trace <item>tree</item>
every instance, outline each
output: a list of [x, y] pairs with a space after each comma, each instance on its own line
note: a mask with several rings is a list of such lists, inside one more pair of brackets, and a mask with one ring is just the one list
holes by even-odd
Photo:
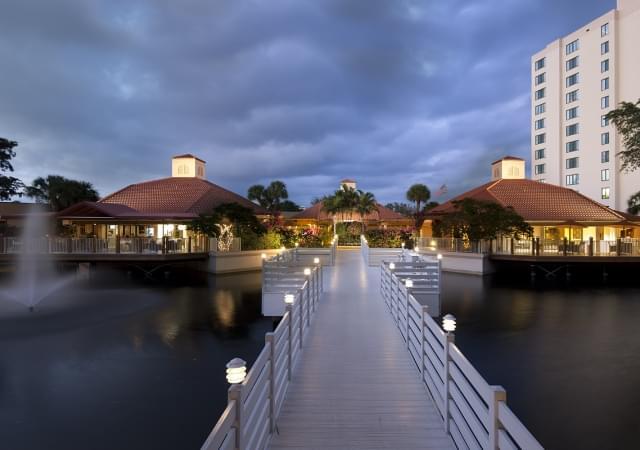
[[262, 223], [258, 220], [251, 208], [247, 208], [235, 202], [221, 204], [208, 214], [202, 214], [189, 224], [189, 229], [195, 232], [206, 236], [219, 238], [224, 235], [236, 236], [246, 240], [250, 240], [265, 233], [266, 230]]
[[284, 182], [276, 180], [271, 182], [268, 186], [256, 185], [251, 186], [248, 190], [248, 196], [249, 200], [256, 201], [264, 208], [273, 213], [280, 210], [282, 201], [288, 199], [288, 192]]
[[415, 203], [415, 208], [413, 216], [414, 218], [414, 227], [416, 232], [419, 232], [425, 220], [425, 209], [420, 207], [423, 204], [427, 204], [430, 198], [431, 192], [425, 184], [418, 184], [411, 185], [406, 194], [407, 201], [408, 200]]
[[367, 215], [377, 210], [377, 203], [374, 196], [371, 192], [364, 192], [361, 190], [357, 190], [357, 201], [355, 209], [361, 217], [362, 223], [362, 233], [364, 233], [366, 229], [365, 218]]
[[441, 219], [438, 227], [442, 232], [456, 238], [464, 238], [474, 241], [495, 239], [499, 236], [507, 236], [519, 239], [523, 236], [531, 237], [533, 231], [532, 227], [510, 207], [504, 207], [498, 203], [465, 198], [465, 199], [452, 202], [456, 211], [447, 214]]
[[296, 212], [301, 211], [304, 209], [294, 202], [290, 200], [286, 200], [280, 203], [279, 211], [289, 211]]
[[11, 160], [16, 154], [14, 149], [18, 144], [17, 142], [8, 140], [4, 138], [0, 138], [0, 199], [5, 201], [16, 195], [21, 195], [21, 191], [23, 187], [23, 183], [18, 179], [14, 177], [2, 175], [1, 172], [13, 172], [14, 170]]
[[91, 183], [83, 181], [73, 180], [57, 175], [50, 175], [45, 178], [41, 177], [34, 180], [31, 186], [26, 187], [25, 191], [27, 196], [34, 198], [40, 203], [47, 203], [53, 211], [59, 211], [82, 201], [98, 201], [99, 195]]
[[630, 102], [622, 102], [618, 108], [611, 111], [606, 115], [607, 119], [614, 123], [617, 130], [621, 135], [623, 139], [624, 149], [618, 153], [621, 159], [621, 171], [632, 172], [640, 167], [640, 99], [635, 104]]
[[628, 207], [627, 211], [631, 214], [638, 215], [640, 214], [640, 191], [628, 198]]

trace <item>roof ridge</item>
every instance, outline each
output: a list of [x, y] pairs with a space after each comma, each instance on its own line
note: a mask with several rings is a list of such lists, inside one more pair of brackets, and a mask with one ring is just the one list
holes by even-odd
[[491, 191], [491, 189], [499, 184], [501, 184], [499, 183], [505, 180], [501, 178], [496, 180], [491, 180], [495, 182], [489, 182], [489, 186], [485, 188], [486, 192], [490, 194], [492, 198], [494, 198], [497, 203], [504, 207], [508, 206], [510, 205], [507, 205], [497, 197]]

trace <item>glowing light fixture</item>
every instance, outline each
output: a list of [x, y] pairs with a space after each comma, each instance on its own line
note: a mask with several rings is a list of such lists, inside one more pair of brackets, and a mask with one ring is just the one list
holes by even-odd
[[267, 258], [267, 254], [266, 253], [262, 253], [261, 255], [261, 259], [264, 260]]
[[297, 241], [295, 244], [296, 249], [297, 248], [299, 247], [299, 243]]
[[456, 319], [453, 315], [449, 314], [448, 314], [444, 316], [442, 320], [443, 328], [447, 333], [452, 332], [454, 332], [456, 328]]
[[280, 250], [283, 251], [287, 250], [285, 249], [287, 248], [283, 245]]
[[419, 247], [417, 246], [415, 246], [414, 249], [415, 252], [418, 252], [419, 251]]
[[245, 380], [247, 371], [246, 370], [246, 362], [239, 358], [235, 358], [226, 364], [226, 375], [227, 381], [231, 384], [237, 384], [241, 383]]
[[311, 273], [311, 269], [309, 268], [305, 268], [303, 273], [304, 273], [305, 276], [309, 276]]
[[406, 279], [405, 282], [405, 287], [410, 288], [412, 288], [414, 285], [413, 280], [409, 279]]
[[294, 302], [295, 296], [292, 294], [285, 294], [284, 299], [285, 304], [290, 305], [292, 305]]
[[443, 255], [439, 253], [438, 255], [437, 253], [437, 258], [438, 260], [442, 260], [443, 256]]
[[389, 265], [389, 269], [392, 270], [396, 269], [395, 268], [395, 263], [391, 262]]
[[315, 257], [313, 261], [313, 263], [317, 265], [318, 264], [320, 263], [320, 259], [317, 257]]
[[404, 250], [405, 246], [405, 244], [406, 243], [402, 242], [401, 246]]

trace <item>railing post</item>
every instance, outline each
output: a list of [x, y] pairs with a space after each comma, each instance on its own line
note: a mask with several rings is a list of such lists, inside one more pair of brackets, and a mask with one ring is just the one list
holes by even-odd
[[621, 246], [622, 242], [620, 238], [618, 238], [616, 242], [616, 250], [617, 256], [621, 256], [622, 251]]
[[311, 290], [310, 277], [307, 277], [307, 285], [306, 289], [307, 303], [307, 327], [311, 326], [310, 325], [311, 305], [312, 300], [311, 297]]
[[488, 416], [490, 421], [488, 428], [489, 434], [489, 449], [494, 450], [499, 450], [498, 441], [498, 433], [500, 426], [498, 415], [499, 403], [501, 401], [506, 401], [506, 391], [500, 386], [490, 386], [493, 395], [489, 405], [489, 412]]
[[535, 252], [536, 256], [540, 256], [540, 239], [541, 238], [537, 237], [535, 239]]
[[274, 432], [275, 426], [275, 383], [274, 376], [276, 372], [275, 371], [275, 336], [273, 332], [269, 332], [265, 334], [265, 342], [269, 347], [269, 358], [270, 362], [269, 377], [269, 409], [270, 433]]
[[188, 244], [187, 249], [187, 253], [191, 254], [192, 252], [192, 240], [190, 235], [187, 240]]
[[292, 363], [292, 347], [293, 325], [293, 310], [292, 305], [286, 305], [285, 310], [288, 315], [288, 328], [287, 351], [288, 355], [287, 357], [288, 361], [287, 368], [287, 373], [288, 381], [291, 381]]
[[163, 255], [167, 253], [167, 238], [168, 237], [164, 236], [162, 238], [162, 253]]
[[421, 363], [420, 370], [421, 378], [421, 382], [424, 383], [425, 357], [425, 335], [424, 337], [425, 332], [426, 318], [428, 314], [428, 306], [422, 304], [421, 313], [421, 325], [420, 330], [421, 334], [420, 338], [421, 346], [421, 357], [420, 359]]
[[2, 237], [0, 237], [0, 254], [4, 254], [6, 251], [6, 238]]
[[510, 240], [510, 254], [513, 255], [514, 255], [514, 240], [513, 236]]
[[300, 298], [299, 305], [300, 315], [299, 320], [300, 318], [299, 331], [299, 349], [302, 349], [303, 338], [304, 322], [304, 297], [302, 289], [300, 289], [298, 293]]
[[242, 439], [243, 430], [242, 425], [243, 393], [242, 384], [234, 384], [229, 388], [228, 393], [228, 403], [235, 400], [236, 404], [236, 409], [235, 426], [236, 430], [235, 449], [240, 450], [244, 450], [244, 443]]
[[568, 240], [565, 236], [563, 239], [563, 256], [567, 256], [568, 244]]
[[592, 236], [591, 238], [590, 236], [589, 241], [588, 255], [592, 257], [594, 254], [594, 240]]
[[455, 340], [454, 333], [449, 332], [445, 335], [444, 358], [444, 405], [444, 409], [445, 429], [446, 433], [450, 433], [449, 412], [450, 408], [449, 407], [449, 388], [450, 366], [450, 346], [454, 344]]
[[406, 310], [406, 342], [407, 348], [409, 351], [410, 347], [410, 336], [409, 315], [409, 305], [410, 289], [406, 288], [407, 295], [406, 296], [406, 302], [405, 306]]

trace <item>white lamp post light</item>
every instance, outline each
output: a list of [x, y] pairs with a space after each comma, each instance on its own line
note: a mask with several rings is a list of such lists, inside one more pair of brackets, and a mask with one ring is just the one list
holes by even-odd
[[245, 379], [247, 371], [246, 368], [246, 362], [240, 358], [235, 358], [226, 364], [226, 378], [229, 384], [238, 384], [242, 383]]
[[414, 246], [414, 250], [415, 252], [419, 252], [419, 247], [418, 246]]
[[267, 256], [266, 253], [262, 253], [261, 255], [261, 259], [264, 260], [268, 257]]
[[295, 296], [292, 294], [285, 294], [284, 299], [285, 304], [288, 305], [292, 305], [294, 302]]
[[389, 269], [392, 270], [396, 269], [395, 268], [395, 263], [391, 262], [389, 265]]
[[412, 288], [414, 285], [413, 280], [409, 279], [406, 279], [405, 282], [405, 287], [408, 288]]
[[313, 261], [313, 263], [317, 265], [318, 264], [320, 263], [320, 259], [317, 257], [315, 257]]
[[456, 318], [452, 314], [448, 314], [443, 317], [442, 322], [444, 331], [448, 333], [454, 332], [456, 328]]
[[311, 273], [311, 269], [309, 268], [305, 268], [303, 272], [305, 276], [309, 276]]
[[443, 255], [439, 253], [438, 255], [437, 253], [437, 258], [438, 260], [442, 260], [443, 256]]

